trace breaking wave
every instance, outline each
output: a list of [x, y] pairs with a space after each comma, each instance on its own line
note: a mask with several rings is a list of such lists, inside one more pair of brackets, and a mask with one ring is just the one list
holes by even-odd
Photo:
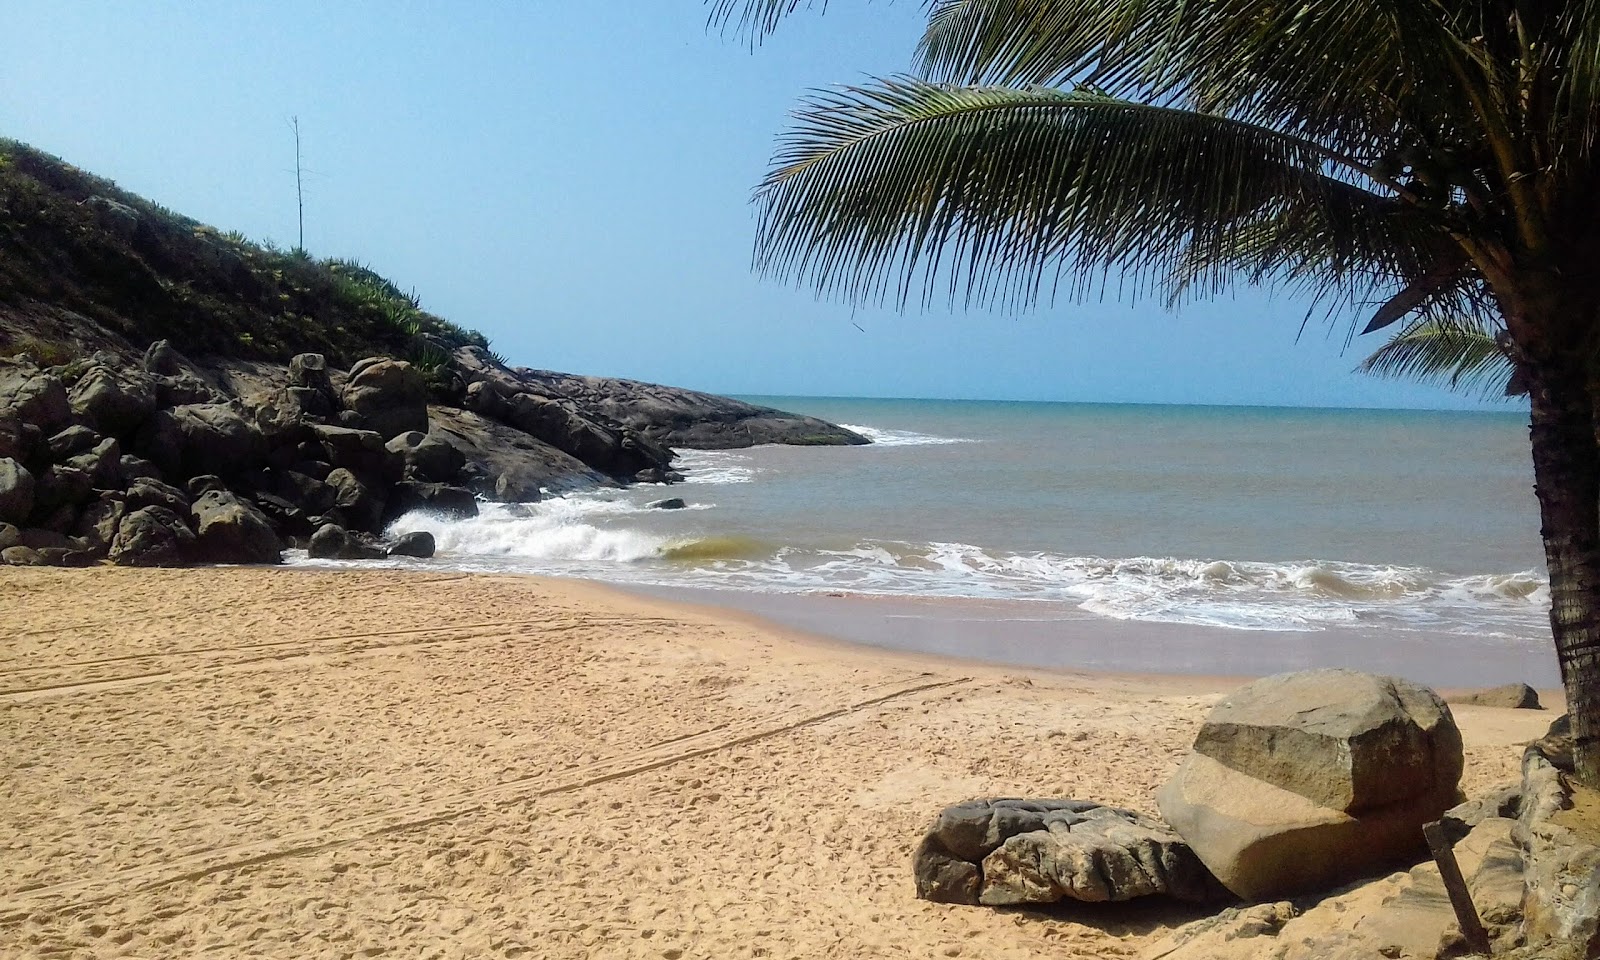
[[843, 428], [859, 434], [879, 446], [920, 446], [956, 444], [977, 442], [970, 439], [937, 436], [910, 431], [879, 428], [864, 425], [840, 424]]
[[1419, 567], [1316, 561], [1282, 563], [1160, 557], [1107, 558], [996, 551], [962, 543], [865, 540], [841, 549], [776, 544], [742, 536], [697, 534], [684, 512], [652, 510], [620, 493], [569, 496], [530, 504], [484, 504], [477, 518], [455, 520], [419, 513], [400, 518], [394, 530], [426, 530], [436, 538], [439, 562], [462, 569], [578, 576], [612, 581], [777, 592], [842, 591], [878, 595], [1072, 602], [1088, 614], [1117, 619], [1219, 626], [1247, 630], [1312, 631], [1359, 625], [1428, 629], [1533, 639], [1547, 636], [1548, 581], [1536, 571], [1456, 577]]

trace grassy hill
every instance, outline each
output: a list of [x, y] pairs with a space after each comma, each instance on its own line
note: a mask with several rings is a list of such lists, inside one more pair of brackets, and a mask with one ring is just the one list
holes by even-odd
[[362, 357], [382, 354], [408, 358], [426, 371], [444, 366], [449, 351], [462, 345], [488, 346], [486, 337], [421, 310], [414, 295], [355, 261], [314, 258], [302, 250], [282, 250], [194, 221], [27, 145], [0, 138], [0, 357], [27, 355], [51, 365], [100, 349], [141, 350], [156, 339], [169, 339], [193, 356], [285, 362], [296, 353], [317, 351], [342, 368]]

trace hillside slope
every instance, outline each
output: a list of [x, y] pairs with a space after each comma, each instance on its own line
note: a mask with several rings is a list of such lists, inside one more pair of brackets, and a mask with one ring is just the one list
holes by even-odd
[[369, 556], [392, 520], [416, 508], [471, 515], [477, 498], [522, 502], [583, 485], [675, 482], [673, 446], [724, 448], [766, 443], [857, 444], [867, 440], [834, 424], [717, 396], [646, 383], [511, 368], [488, 348], [486, 337], [422, 310], [416, 297], [360, 264], [266, 247], [187, 219], [25, 145], [0, 140], [0, 552], [8, 562], [266, 562], [327, 527], [340, 531], [331, 555]]

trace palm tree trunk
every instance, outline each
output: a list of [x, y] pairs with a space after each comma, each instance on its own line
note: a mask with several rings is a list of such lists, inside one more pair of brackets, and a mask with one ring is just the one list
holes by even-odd
[[1576, 778], [1585, 785], [1600, 788], [1600, 445], [1596, 441], [1594, 397], [1587, 364], [1573, 358], [1556, 362], [1530, 364], [1526, 370], [1530, 383], [1531, 417], [1530, 436], [1546, 557], [1551, 587], [1551, 624], [1575, 739]]

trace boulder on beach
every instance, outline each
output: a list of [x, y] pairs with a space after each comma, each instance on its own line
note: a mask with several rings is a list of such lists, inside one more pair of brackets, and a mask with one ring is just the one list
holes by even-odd
[[1525, 683], [1514, 683], [1497, 687], [1461, 694], [1447, 698], [1447, 702], [1452, 704], [1495, 707], [1513, 709], [1543, 710], [1537, 691]]
[[432, 534], [425, 531], [417, 531], [401, 534], [387, 549], [388, 555], [424, 559], [433, 557], [436, 549], [435, 539]]
[[1221, 891], [1189, 847], [1166, 824], [1131, 811], [1080, 800], [976, 799], [943, 810], [916, 850], [912, 864], [918, 898], [940, 902], [1002, 906], [1052, 903], [1067, 899], [1089, 902], [1121, 901], [1161, 895], [1188, 902], [1205, 902]]
[[1180, 769], [1157, 795], [1159, 811], [1219, 880], [1235, 894], [1249, 900], [1277, 899], [1330, 888], [1418, 858], [1423, 850], [1421, 827], [1459, 802], [1458, 782], [1463, 768], [1462, 739], [1446, 704], [1432, 691], [1407, 681], [1346, 670], [1325, 669], [1269, 677], [1238, 690], [1215, 706]]
[[198, 556], [207, 562], [224, 563], [274, 564], [281, 562], [282, 544], [267, 518], [256, 506], [226, 490], [210, 490], [195, 499], [191, 507], [191, 514], [197, 535]]

